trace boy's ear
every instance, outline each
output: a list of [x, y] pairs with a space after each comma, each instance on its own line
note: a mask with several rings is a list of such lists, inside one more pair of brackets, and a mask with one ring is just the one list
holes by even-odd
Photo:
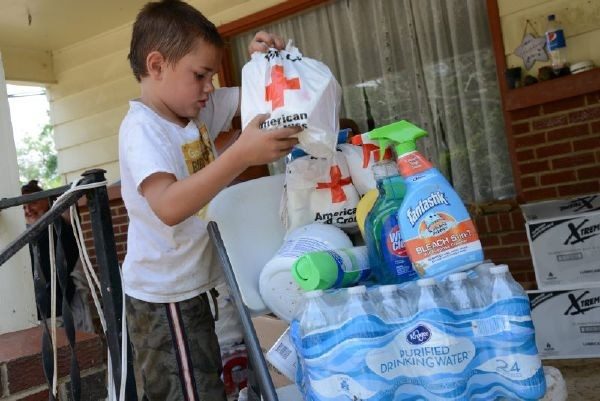
[[147, 71], [149, 76], [155, 79], [161, 79], [163, 70], [166, 64], [165, 59], [162, 54], [158, 51], [151, 51], [147, 56], [146, 61], [146, 65]]

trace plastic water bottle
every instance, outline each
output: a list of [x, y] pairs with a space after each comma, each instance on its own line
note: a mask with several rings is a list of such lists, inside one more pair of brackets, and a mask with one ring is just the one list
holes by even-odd
[[368, 297], [367, 292], [367, 288], [363, 285], [348, 288], [346, 292], [347, 296], [345, 304], [340, 314], [341, 320], [344, 323], [352, 319], [370, 314], [375, 315], [376, 313], [373, 306]]
[[491, 276], [490, 269], [496, 265], [493, 263], [487, 262], [481, 264], [477, 266], [473, 269], [474, 274], [469, 277], [471, 284], [477, 293], [478, 293], [483, 305], [487, 305], [491, 300]]
[[303, 337], [323, 330], [327, 328], [329, 324], [326, 312], [329, 308], [323, 297], [323, 290], [314, 290], [316, 291], [311, 291], [304, 294], [305, 302], [304, 302], [298, 318], [301, 330], [301, 334]]
[[[542, 365], [536, 350], [533, 328], [528, 332], [522, 330], [521, 324], [530, 319], [529, 314], [529, 304], [525, 290], [512, 278], [507, 265], [498, 265], [490, 269], [492, 280], [491, 298], [493, 303], [504, 300], [509, 306], [512, 302], [514, 307], [521, 305], [523, 317], [528, 319], [521, 319], [520, 323], [513, 322], [511, 318], [513, 311], [509, 310], [497, 309], [499, 313], [495, 316], [498, 327], [503, 329], [503, 344], [497, 342], [495, 351], [496, 355], [493, 363], [496, 368], [496, 372], [501, 374], [506, 379], [516, 384], [519, 391], [536, 395], [532, 397], [526, 397], [526, 399], [539, 399], [539, 394], [544, 394], [546, 385]], [[519, 297], [521, 302], [514, 303]], [[527, 302], [522, 302], [524, 297]], [[507, 371], [510, 375], [506, 376]]]
[[506, 264], [502, 264], [490, 268], [491, 278], [492, 276], [491, 295], [491, 301], [495, 302], [506, 299], [517, 297], [522, 297], [527, 298], [527, 296], [521, 285], [516, 282], [511, 275]]
[[419, 292], [417, 303], [417, 311], [420, 312], [425, 310], [444, 307], [449, 309], [449, 305], [442, 295], [441, 291], [438, 287], [434, 278], [417, 279], [417, 284]]
[[377, 306], [378, 315], [387, 323], [394, 323], [406, 317], [410, 316], [410, 311], [407, 300], [401, 295], [396, 285], [385, 285], [379, 287], [378, 290], [381, 299]]
[[554, 13], [547, 16], [547, 28], [545, 34], [547, 47], [550, 57], [553, 69], [556, 74], [559, 74], [567, 65], [567, 49], [563, 29], [556, 19]]
[[457, 311], [461, 311], [480, 308], [480, 307], [484, 306], [479, 294], [468, 279], [466, 272], [458, 272], [448, 276], [448, 285], [447, 287], [448, 293], [452, 307]]
[[336, 334], [337, 343], [340, 344], [348, 340], [352, 339], [353, 343], [352, 348], [354, 350], [360, 349], [366, 344], [363, 342], [373, 337], [376, 330], [372, 322], [368, 317], [369, 315], [376, 316], [377, 312], [367, 293], [367, 288], [363, 285], [350, 287], [345, 291], [346, 299], [341, 311], [338, 315], [340, 317], [336, 321]]
[[474, 268], [474, 272], [475, 272], [477, 277], [474, 279], [478, 282], [483, 286], [487, 283], [489, 283], [491, 278], [490, 273], [490, 268], [494, 267], [495, 265], [496, 264], [490, 262], [486, 262], [479, 265]]

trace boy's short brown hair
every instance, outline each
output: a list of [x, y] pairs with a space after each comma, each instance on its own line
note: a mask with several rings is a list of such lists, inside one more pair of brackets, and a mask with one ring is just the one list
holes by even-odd
[[138, 82], [148, 74], [146, 66], [146, 56], [153, 51], [159, 51], [168, 62], [174, 64], [190, 52], [197, 39], [201, 39], [219, 48], [224, 46], [223, 40], [214, 24], [207, 19], [202, 13], [190, 5], [180, 0], [163, 0], [158, 2], [147, 3], [137, 15], [134, 25], [128, 58], [135, 77]]

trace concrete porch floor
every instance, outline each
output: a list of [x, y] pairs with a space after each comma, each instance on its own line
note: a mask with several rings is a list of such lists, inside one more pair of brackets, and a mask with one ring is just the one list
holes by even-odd
[[543, 366], [552, 366], [560, 370], [567, 384], [568, 394], [568, 401], [600, 401], [600, 359], [570, 359], [566, 360], [543, 360]]

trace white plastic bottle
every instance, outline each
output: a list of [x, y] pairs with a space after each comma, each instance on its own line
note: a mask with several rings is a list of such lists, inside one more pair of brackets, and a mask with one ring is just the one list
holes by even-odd
[[484, 306], [491, 302], [491, 281], [492, 277], [489, 269], [495, 266], [495, 264], [490, 262], [480, 264], [473, 269], [473, 274], [469, 274], [469, 279], [473, 287], [478, 294]]
[[385, 323], [395, 323], [406, 317], [410, 316], [410, 311], [407, 300], [401, 295], [396, 285], [389, 285], [379, 286], [378, 291], [381, 299], [377, 306], [378, 315]]
[[479, 294], [468, 279], [466, 272], [458, 272], [448, 276], [448, 283], [447, 288], [449, 300], [451, 305], [455, 311], [462, 311], [476, 309], [482, 307], [483, 303]]
[[490, 262], [485, 262], [475, 267], [474, 272], [476, 273], [476, 277], [475, 280], [482, 282], [483, 286], [487, 280], [488, 283], [490, 280], [490, 268], [495, 266], [495, 264]]
[[346, 292], [347, 295], [346, 302], [341, 312], [341, 318], [343, 322], [359, 316], [370, 314], [375, 314], [374, 309], [367, 295], [367, 288], [363, 285], [353, 287], [349, 287]]
[[494, 302], [515, 297], [522, 297], [527, 298], [527, 296], [521, 285], [515, 281], [510, 273], [507, 264], [502, 264], [491, 268], [490, 271], [492, 279], [491, 292], [491, 301]]
[[266, 306], [278, 317], [288, 322], [292, 320], [297, 306], [302, 300], [303, 291], [292, 277], [291, 269], [295, 261], [301, 256], [309, 252], [352, 247], [352, 241], [342, 230], [334, 226], [327, 224], [313, 223], [293, 230], [285, 236], [283, 243], [275, 255], [265, 265], [259, 276], [259, 287], [260, 297]]
[[294, 263], [291, 270], [292, 275], [300, 287], [307, 291], [319, 289], [324, 289], [346, 287], [355, 285], [368, 279], [371, 274], [369, 266], [368, 254], [366, 246], [360, 246], [351, 248], [310, 252], [299, 257]]
[[568, 63], [567, 58], [567, 50], [565, 38], [563, 30], [553, 13], [547, 16], [547, 26], [545, 34], [547, 47], [554, 72], [558, 74], [563, 68], [567, 67]]
[[[514, 324], [508, 319], [512, 317], [505, 315], [501, 309], [499, 315], [495, 316], [503, 322], [499, 327], [503, 327], [505, 332], [511, 332], [502, 334], [507, 336], [504, 345], [497, 343], [496, 348], [497, 355], [491, 363], [495, 367], [496, 373], [511, 381], [517, 382], [517, 390], [539, 394], [534, 397], [527, 397], [527, 399], [539, 399], [539, 395], [544, 393], [545, 381], [542, 366], [535, 345], [533, 332], [525, 334]], [[515, 300], [515, 298], [525, 298], [524, 306], [529, 312], [529, 305], [526, 293], [521, 286], [512, 277], [506, 264], [491, 267], [492, 284], [491, 299], [493, 303], [505, 300]], [[519, 321], [530, 320], [530, 316], [522, 316]]]
[[305, 301], [300, 308], [298, 320], [299, 320], [301, 330], [301, 334], [303, 337], [327, 329], [329, 325], [329, 322], [326, 313], [329, 308], [323, 298], [323, 290], [314, 290], [316, 291], [305, 292], [304, 297]]
[[417, 280], [418, 291], [417, 312], [421, 312], [425, 310], [437, 308], [449, 308], [449, 304], [444, 298], [439, 288], [438, 287], [434, 278], [425, 278], [423, 279]]

